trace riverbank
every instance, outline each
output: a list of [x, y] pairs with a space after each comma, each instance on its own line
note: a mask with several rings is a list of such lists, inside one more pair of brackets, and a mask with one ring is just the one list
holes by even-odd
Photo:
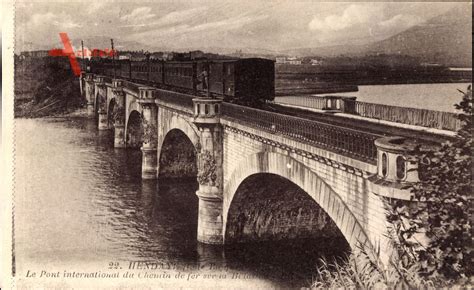
[[15, 82], [14, 105], [14, 114], [15, 118], [33, 118], [55, 116], [70, 114], [84, 107], [85, 101], [80, 92], [79, 85], [79, 78], [73, 74], [69, 67], [67, 59], [60, 59], [50, 58], [31, 60], [23, 60], [15, 59]]
[[70, 104], [69, 102], [52, 98], [50, 98], [43, 102], [36, 103], [32, 100], [27, 102], [15, 103], [14, 108], [15, 118], [33, 118], [54, 117], [77, 116], [86, 116], [86, 109], [79, 104]]

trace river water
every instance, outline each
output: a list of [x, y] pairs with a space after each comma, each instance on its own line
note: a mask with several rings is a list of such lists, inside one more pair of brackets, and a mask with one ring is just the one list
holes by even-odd
[[[79, 117], [15, 120], [15, 201], [14, 231], [15, 267], [18, 286], [33, 286], [46, 276], [51, 276], [46, 280], [49, 284], [57, 281], [54, 275], [64, 276], [72, 273], [99, 272], [103, 275], [112, 275], [119, 272], [120, 278], [109, 277], [108, 281], [126, 285], [123, 276], [127, 270], [135, 274], [134, 285], [149, 286], [154, 285], [168, 287], [178, 282], [181, 287], [257, 288], [279, 288], [309, 286], [322, 256], [332, 257], [341, 253], [329, 253], [332, 246], [316, 240], [304, 240], [285, 242], [269, 242], [226, 247], [203, 245], [196, 241], [198, 202], [195, 192], [197, 188], [196, 180], [183, 179], [151, 181], [141, 181], [141, 151], [131, 149], [114, 149], [112, 133], [96, 130], [96, 121]], [[62, 287], [74, 285], [93, 286], [101, 285], [97, 279], [81, 280], [76, 278], [59, 283]], [[149, 269], [136, 270], [139, 261], [150, 263]], [[42, 278], [27, 278], [35, 273]], [[218, 275], [211, 278], [203, 276], [211, 274]], [[129, 270], [131, 264], [136, 268]]]
[[460, 102], [463, 96], [458, 90], [466, 91], [469, 83], [438, 83], [434, 84], [414, 84], [392, 85], [375, 85], [359, 86], [359, 92], [340, 93], [330, 94], [331, 95], [356, 96], [358, 101], [364, 102], [398, 106], [433, 110], [451, 112], [456, 112], [453, 105]]

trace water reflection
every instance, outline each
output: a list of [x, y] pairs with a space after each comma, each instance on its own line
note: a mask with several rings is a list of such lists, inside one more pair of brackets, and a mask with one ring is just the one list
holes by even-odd
[[113, 149], [112, 131], [97, 131], [94, 120], [79, 118], [17, 120], [16, 154], [15, 239], [17, 269], [20, 274], [28, 269], [48, 265], [77, 265], [95, 262], [102, 265], [110, 260], [129, 261], [152, 261], [177, 265], [185, 269], [225, 269], [229, 272], [253, 275], [257, 280], [269, 282], [271, 286], [285, 287], [308, 286], [322, 252], [330, 256], [341, 254], [330, 250], [328, 241], [306, 240], [225, 246], [204, 245], [197, 242], [198, 199], [195, 194], [197, 187], [196, 179], [161, 179], [157, 181], [141, 179], [141, 151], [134, 149]]

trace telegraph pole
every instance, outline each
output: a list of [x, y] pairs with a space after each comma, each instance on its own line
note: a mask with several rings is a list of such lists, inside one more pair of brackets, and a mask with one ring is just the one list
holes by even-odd
[[112, 53], [113, 61], [113, 65], [114, 79], [116, 78], [116, 74], [115, 59], [115, 55], [114, 46], [113, 39], [111, 39], [111, 45]]
[[84, 69], [85, 72], [85, 68], [84, 65], [85, 67], [84, 58], [84, 49], [83, 40], [81, 40], [82, 57], [82, 67], [83, 65], [82, 69]]

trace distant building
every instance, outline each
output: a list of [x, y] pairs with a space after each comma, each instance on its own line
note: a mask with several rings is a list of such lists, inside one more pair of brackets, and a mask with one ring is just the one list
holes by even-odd
[[163, 60], [163, 54], [165, 53], [161, 52], [154, 52], [150, 54], [150, 59], [155, 60]]
[[163, 60], [172, 60], [174, 56], [174, 53], [172, 52], [163, 52], [162, 57]]
[[286, 63], [288, 64], [295, 65], [300, 65], [302, 64], [302, 60], [298, 59], [295, 57], [290, 57], [288, 58]]
[[430, 67], [441, 67], [442, 65], [438, 63], [431, 63], [423, 62], [422, 61], [421, 66]]
[[286, 57], [276, 57], [276, 64], [284, 64], [286, 61]]
[[302, 60], [295, 57], [287, 57], [289, 58], [283, 57], [276, 57], [276, 64], [287, 64], [296, 65], [300, 65], [302, 64]]
[[311, 59], [310, 62], [311, 65], [316, 65], [314, 66], [321, 65], [323, 64], [323, 61], [318, 59]]
[[121, 55], [120, 53], [118, 59], [121, 60], [126, 60], [130, 59], [131, 55], [130, 53], [122, 53]]
[[191, 51], [190, 53], [190, 57], [192, 60], [199, 59], [203, 59], [205, 57], [205, 53], [204, 52], [200, 50], [195, 50], [197, 51]]
[[40, 50], [36, 51], [24, 51], [20, 53], [20, 59], [31, 58], [41, 58], [46, 57], [49, 55], [49, 51], [47, 50]]

